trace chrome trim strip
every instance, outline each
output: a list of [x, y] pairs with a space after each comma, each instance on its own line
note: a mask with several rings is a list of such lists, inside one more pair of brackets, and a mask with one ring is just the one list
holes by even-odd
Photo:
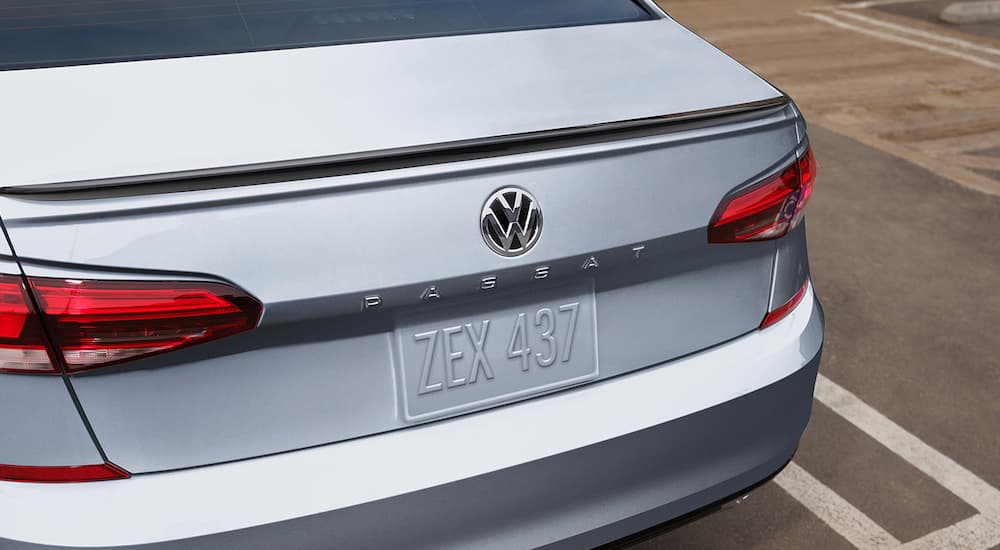
[[[394, 161], [394, 168], [448, 162], [448, 159], [427, 159], [441, 155], [463, 156], [462, 160], [478, 157], [497, 156], [514, 153], [502, 150], [504, 146], [536, 144], [538, 149], [553, 148], [545, 142], [571, 138], [594, 137], [618, 132], [664, 128], [682, 122], [698, 121], [785, 107], [790, 103], [790, 98], [783, 94], [774, 98], [723, 107], [636, 119], [551, 130], [547, 130], [418, 146], [281, 161], [143, 175], [0, 187], [0, 194], [31, 196], [89, 191], [114, 188], [130, 188], [141, 185], [179, 183], [188, 180], [201, 180], [197, 186], [181, 185], [179, 189], [161, 189], [156, 192], [238, 186], [244, 183], [211, 181], [223, 178], [251, 174], [264, 175], [297, 170], [327, 168], [346, 168], [336, 173], [360, 173], [387, 169], [379, 164]], [[314, 175], [306, 178], [278, 178], [275, 182], [318, 177]], [[131, 193], [140, 194], [148, 192], [132, 189]]]
[[662, 7], [655, 2], [655, 0], [639, 0], [638, 4], [639, 3], [648, 11], [656, 16], [663, 18], [672, 19], [663, 7]]

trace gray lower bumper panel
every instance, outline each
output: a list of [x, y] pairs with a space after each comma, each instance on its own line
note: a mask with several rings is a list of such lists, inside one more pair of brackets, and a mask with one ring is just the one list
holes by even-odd
[[[820, 359], [818, 354], [808, 365], [783, 380], [732, 401], [677, 420], [608, 441], [519, 466], [401, 496], [308, 517], [204, 537], [154, 544], [145, 548], [199, 550], [238, 549], [295, 549], [478, 548], [585, 548], [607, 543], [697, 510], [751, 487], [780, 469], [792, 456], [811, 413], [813, 388]], [[1, 548], [22, 548], [16, 543], [0, 540]], [[268, 495], [261, 495], [261, 505], [265, 507]]]

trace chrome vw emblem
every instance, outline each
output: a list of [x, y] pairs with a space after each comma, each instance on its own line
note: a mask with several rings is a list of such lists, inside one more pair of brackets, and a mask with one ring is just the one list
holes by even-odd
[[511, 257], [522, 255], [534, 246], [540, 235], [542, 228], [542, 213], [534, 197], [526, 191], [512, 186], [495, 191], [486, 201], [481, 214], [481, 229], [485, 242], [493, 251], [502, 256]]

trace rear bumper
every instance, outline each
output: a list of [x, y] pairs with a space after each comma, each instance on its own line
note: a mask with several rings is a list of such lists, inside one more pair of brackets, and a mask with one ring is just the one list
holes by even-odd
[[[463, 417], [323, 447], [209, 467], [137, 476], [128, 480], [70, 485], [0, 484], [0, 546], [18, 548], [47, 547], [264, 548], [388, 548], [405, 541], [406, 548], [582, 548], [608, 542], [696, 510], [738, 492], [768, 477], [789, 460], [807, 423], [823, 339], [823, 315], [810, 287], [803, 302], [781, 323], [697, 354], [599, 383]], [[54, 523], [52, 510], [64, 510]]]

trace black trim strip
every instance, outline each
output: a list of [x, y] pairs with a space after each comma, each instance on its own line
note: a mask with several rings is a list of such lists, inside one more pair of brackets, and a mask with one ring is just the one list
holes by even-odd
[[508, 155], [589, 143], [596, 143], [667, 132], [681, 122], [700, 122], [782, 108], [790, 103], [788, 96], [782, 95], [774, 98], [724, 107], [586, 126], [506, 135], [488, 138], [448, 142], [430, 145], [208, 169], [181, 171], [146, 175], [0, 187], [0, 194], [55, 200], [157, 193], [241, 186], [388, 170]]

